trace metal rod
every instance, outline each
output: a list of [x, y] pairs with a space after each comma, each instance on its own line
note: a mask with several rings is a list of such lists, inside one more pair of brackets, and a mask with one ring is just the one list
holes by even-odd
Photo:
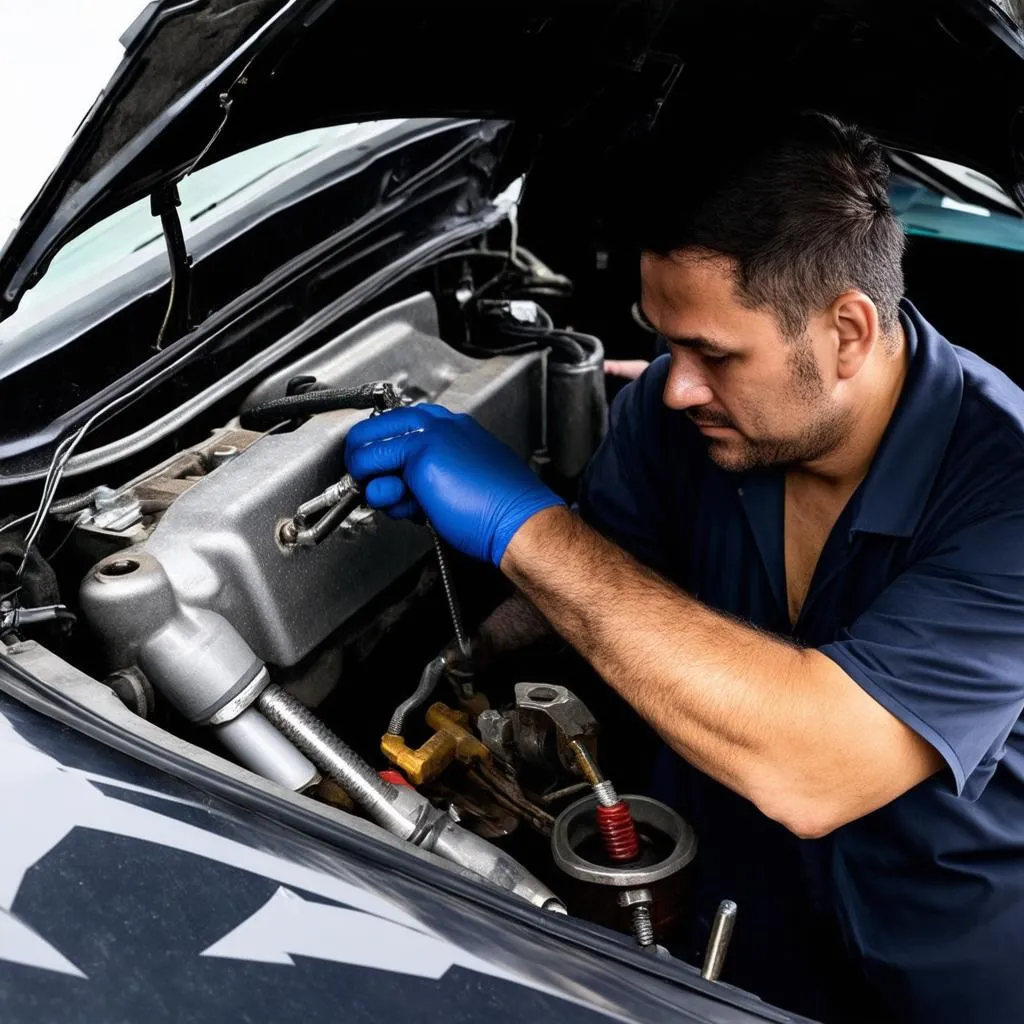
[[595, 787], [605, 781], [589, 752], [579, 739], [570, 739], [569, 745], [579, 768], [584, 777], [590, 785]]
[[701, 973], [704, 980], [717, 981], [721, 973], [733, 931], [737, 912], [737, 904], [731, 900], [723, 900], [719, 906], [714, 919]]
[[375, 821], [397, 835], [407, 839], [416, 826], [396, 805], [397, 788], [380, 777], [368, 763], [295, 698], [273, 683], [264, 689], [257, 701], [258, 708], [269, 721], [322, 771], [341, 785], [355, 802], [364, 808]]
[[322, 771], [341, 785], [355, 802], [361, 805], [376, 822], [400, 838], [411, 841], [471, 870], [543, 909], [565, 914], [565, 907], [552, 891], [526, 871], [509, 854], [459, 826], [432, 807], [427, 799], [413, 789], [397, 787], [382, 779], [361, 757], [295, 698], [272, 683], [263, 690], [256, 702], [263, 715]]

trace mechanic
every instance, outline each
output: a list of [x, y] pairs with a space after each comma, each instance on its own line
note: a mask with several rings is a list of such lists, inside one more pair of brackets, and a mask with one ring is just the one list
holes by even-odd
[[821, 114], [807, 115], [712, 147], [689, 135], [690, 151], [714, 158], [657, 161], [638, 213], [642, 314], [671, 349], [616, 398], [606, 439], [585, 475], [577, 511], [569, 508], [504, 446], [469, 418], [429, 405], [401, 409], [356, 425], [347, 437], [346, 461], [373, 505], [399, 517], [425, 515], [458, 551], [494, 562], [530, 602], [657, 731], [668, 746], [658, 785], [698, 830], [696, 947], [719, 900], [735, 899], [741, 911], [724, 978], [786, 1008], [823, 1021], [1006, 1022], [1024, 1018], [1024, 737], [1019, 720], [1024, 702], [1024, 393], [991, 365], [944, 339], [903, 296], [903, 231], [887, 200], [888, 166], [876, 141]]

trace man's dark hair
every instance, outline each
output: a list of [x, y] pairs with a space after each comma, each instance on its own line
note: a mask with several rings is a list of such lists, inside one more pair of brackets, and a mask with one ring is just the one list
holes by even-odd
[[664, 256], [684, 249], [720, 254], [736, 260], [738, 294], [747, 305], [774, 311], [788, 337], [801, 335], [812, 312], [827, 308], [845, 289], [858, 288], [876, 303], [882, 331], [890, 335], [898, 321], [898, 303], [905, 289], [901, 262], [906, 238], [887, 197], [889, 171], [881, 145], [862, 131], [821, 113], [805, 113], [791, 117], [768, 119], [744, 129], [733, 117], [702, 118], [702, 127], [677, 124], [647, 144], [640, 165], [641, 177], [633, 180], [639, 199], [634, 239], [641, 249]]

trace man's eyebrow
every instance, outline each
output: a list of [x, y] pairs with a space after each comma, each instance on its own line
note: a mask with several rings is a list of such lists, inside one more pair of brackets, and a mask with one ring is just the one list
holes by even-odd
[[633, 303], [631, 311], [634, 319], [640, 327], [669, 343], [691, 348], [710, 355], [723, 355], [734, 354], [732, 349], [710, 338], [699, 336], [673, 337], [660, 332], [649, 320], [643, 310], [640, 301]]
[[662, 334], [663, 339], [671, 344], [694, 349], [710, 355], [725, 355], [734, 354], [734, 350], [711, 339], [703, 337], [672, 337]]

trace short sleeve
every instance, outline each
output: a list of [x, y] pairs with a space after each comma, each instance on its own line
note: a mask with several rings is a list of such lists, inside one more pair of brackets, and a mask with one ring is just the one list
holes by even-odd
[[579, 514], [590, 525], [654, 569], [664, 571], [666, 552], [666, 502], [664, 437], [660, 425], [661, 398], [668, 369], [668, 358], [664, 357], [657, 360], [636, 380], [627, 385], [615, 399], [610, 413], [608, 433], [592, 459], [583, 478], [578, 505]]
[[949, 765], [961, 794], [975, 770], [999, 755], [1009, 733], [1024, 708], [1024, 512], [1023, 508], [988, 513], [943, 541], [935, 551], [899, 575], [835, 641], [819, 648], [885, 708], [934, 746]]

